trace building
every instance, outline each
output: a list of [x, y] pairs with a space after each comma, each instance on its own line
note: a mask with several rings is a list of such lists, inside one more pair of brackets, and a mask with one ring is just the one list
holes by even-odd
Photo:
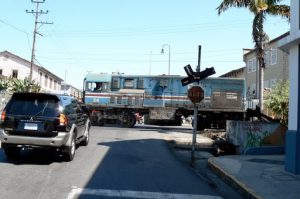
[[[264, 82], [264, 90], [271, 90], [276, 83], [281, 80], [289, 80], [288, 59], [288, 53], [284, 51], [279, 48], [279, 42], [288, 36], [290, 32], [288, 32], [268, 42], [265, 47], [265, 59]], [[247, 103], [249, 108], [254, 108], [255, 105], [257, 105], [259, 96], [259, 66], [255, 51], [254, 49], [244, 49], [243, 59], [246, 64], [245, 76], [246, 86], [246, 93]]]
[[72, 96], [80, 100], [82, 99], [82, 91], [76, 88], [69, 84], [66, 84], [62, 83], [61, 88], [61, 89], [60, 93], [63, 94], [67, 95]]
[[[0, 52], [0, 74], [1, 76], [18, 78], [19, 79], [24, 79], [30, 75], [30, 68], [31, 62], [16, 55], [7, 51], [2, 51], [4, 52]], [[33, 64], [32, 78], [35, 82], [41, 86], [41, 90], [44, 92], [55, 93], [59, 93], [61, 88], [61, 83], [63, 80], [43, 67]]]
[[220, 77], [233, 78], [245, 78], [245, 67], [240, 67], [242, 68], [239, 68], [235, 70], [230, 71], [220, 76]]
[[286, 146], [285, 169], [288, 171], [295, 174], [300, 174], [300, 94], [299, 90], [300, 86], [300, 4], [299, 0], [291, 0], [290, 4], [291, 12], [291, 21], [290, 35], [282, 40], [280, 43], [281, 48], [289, 53], [289, 73], [290, 85], [289, 108], [289, 119], [288, 130], [286, 134]]

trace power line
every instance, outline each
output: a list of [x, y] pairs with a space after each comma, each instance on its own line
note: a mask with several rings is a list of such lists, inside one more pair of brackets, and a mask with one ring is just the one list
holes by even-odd
[[193, 24], [186, 25], [164, 26], [153, 27], [131, 28], [110, 29], [90, 30], [80, 30], [52, 31], [52, 33], [45, 36], [52, 37], [66, 37], [70, 38], [87, 37], [85, 38], [103, 36], [107, 37], [126, 36], [137, 36], [135, 35], [141, 36], [146, 35], [171, 34], [187, 32], [211, 31], [220, 30], [226, 30], [236, 28], [242, 28], [252, 23], [248, 22], [240, 22], [236, 23], [236, 21], [232, 22], [219, 22], [213, 23]]
[[31, 50], [29, 38], [29, 34], [25, 31], [15, 26], [4, 21], [0, 19], [0, 22], [13, 29], [23, 33], [26, 35], [28, 45], [29, 49], [30, 50]]

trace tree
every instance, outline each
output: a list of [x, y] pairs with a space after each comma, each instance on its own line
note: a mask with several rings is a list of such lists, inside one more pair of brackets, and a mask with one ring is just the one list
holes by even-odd
[[9, 80], [8, 87], [9, 92], [29, 92], [27, 91], [36, 92], [40, 92], [41, 88], [38, 84], [36, 84], [34, 80], [32, 81], [31, 81], [27, 78], [26, 78], [23, 80], [18, 79], [14, 78], [12, 78]]
[[267, 107], [268, 108], [274, 113], [277, 118], [279, 118], [282, 123], [286, 125], [288, 124], [288, 116], [289, 96], [289, 81], [280, 81], [278, 82], [277, 82], [270, 92], [266, 95], [266, 101], [265, 103]]
[[264, 22], [266, 15], [281, 16], [288, 19], [290, 18], [290, 6], [282, 4], [278, 4], [283, 0], [224, 0], [217, 9], [219, 16], [223, 12], [227, 10], [232, 7], [243, 8], [249, 8], [250, 12], [254, 14], [254, 17], [252, 27], [252, 37], [255, 44], [255, 50], [256, 54], [259, 64], [259, 105], [261, 110], [263, 110], [263, 89], [264, 91], [263, 81], [265, 64], [264, 55], [264, 46], [268, 39], [267, 35], [264, 31]]

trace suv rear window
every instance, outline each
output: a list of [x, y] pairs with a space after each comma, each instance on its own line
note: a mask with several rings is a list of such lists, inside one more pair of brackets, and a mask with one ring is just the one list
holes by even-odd
[[56, 96], [50, 95], [28, 94], [14, 94], [8, 105], [6, 109], [6, 113], [8, 114], [17, 115], [42, 116], [51, 117], [55, 117], [59, 115], [59, 100]]

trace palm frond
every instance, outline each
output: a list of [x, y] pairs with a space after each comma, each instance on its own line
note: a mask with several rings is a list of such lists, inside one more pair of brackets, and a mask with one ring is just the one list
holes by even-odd
[[290, 19], [290, 6], [286, 5], [269, 5], [269, 7], [266, 12], [271, 15], [278, 16], [282, 16], [284, 18]]
[[223, 12], [232, 7], [236, 7], [240, 8], [242, 7], [246, 8], [249, 7], [251, 0], [223, 0], [223, 2], [217, 7], [218, 15], [219, 15]]

